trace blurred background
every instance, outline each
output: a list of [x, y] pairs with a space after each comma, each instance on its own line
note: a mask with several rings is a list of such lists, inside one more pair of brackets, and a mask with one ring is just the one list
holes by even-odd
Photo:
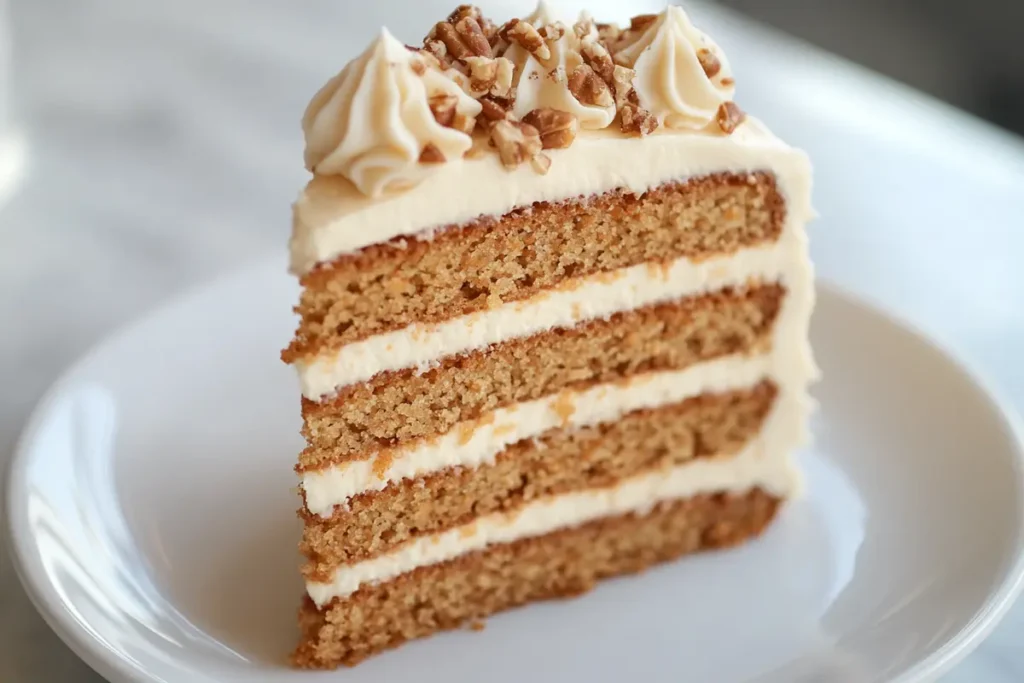
[[941, 99], [1024, 136], [1024, 3], [1020, 0], [812, 0], [719, 0], [721, 3]]

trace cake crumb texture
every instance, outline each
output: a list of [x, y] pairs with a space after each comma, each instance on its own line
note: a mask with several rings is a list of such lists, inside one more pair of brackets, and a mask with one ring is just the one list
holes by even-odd
[[644, 372], [682, 369], [696, 363], [738, 353], [751, 354], [769, 350], [772, 328], [786, 291], [780, 284], [765, 284], [742, 289], [730, 289], [619, 313], [606, 320], [596, 320], [566, 329], [558, 329], [494, 345], [484, 350], [442, 359], [437, 367], [421, 373], [413, 369], [381, 373], [365, 383], [344, 388], [336, 397], [319, 403], [303, 398], [304, 435], [309, 444], [299, 457], [299, 470], [316, 469], [397, 445], [401, 441], [443, 434], [459, 423], [478, 419], [494, 409], [554, 394], [565, 389], [580, 390], [601, 383], [619, 381]]
[[633, 573], [692, 552], [735, 545], [762, 532], [776, 514], [780, 500], [758, 488], [742, 494], [723, 493], [703, 495], [656, 506], [651, 512], [606, 518], [582, 526], [508, 544], [498, 545], [440, 564], [423, 567], [383, 583], [365, 586], [347, 598], [333, 601], [320, 611], [307, 596], [298, 618], [303, 637], [292, 662], [302, 668], [327, 669], [356, 664], [368, 657], [407, 641], [468, 624], [500, 611], [532, 601], [575, 596], [590, 590], [599, 579]]
[[532, 297], [567, 280], [653, 261], [660, 262], [685, 257], [697, 259], [730, 254], [747, 247], [776, 240], [781, 232], [786, 208], [772, 174], [761, 172], [751, 174], [717, 174], [658, 186], [638, 196], [622, 191], [558, 202], [539, 202], [499, 217], [485, 217], [463, 226], [447, 226], [436, 231], [432, 239], [411, 240], [403, 238], [370, 247], [319, 266], [301, 279], [303, 290], [297, 310], [301, 318], [294, 340], [281, 356], [288, 363], [365, 338], [412, 324], [436, 322]]
[[344, 507], [337, 507], [333, 516], [326, 519], [306, 512], [302, 550], [309, 560], [304, 572], [308, 580], [326, 581], [337, 566], [371, 558], [393, 550], [408, 541], [471, 523], [478, 516], [502, 512], [512, 512], [540, 498], [619, 484], [623, 479], [678, 466], [696, 458], [732, 456], [741, 450], [760, 430], [778, 392], [773, 382], [765, 381], [755, 386], [716, 394], [708, 393], [659, 408], [635, 411], [616, 421], [578, 429], [553, 429], [538, 438], [520, 441], [500, 453], [493, 463], [474, 468], [452, 467], [420, 478], [398, 481], [381, 490], [353, 496]]

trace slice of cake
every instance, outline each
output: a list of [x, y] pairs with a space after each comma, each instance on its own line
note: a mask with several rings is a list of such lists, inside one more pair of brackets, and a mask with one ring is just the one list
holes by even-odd
[[693, 551], [730, 546], [760, 534], [799, 485], [790, 455], [804, 440], [814, 368], [807, 341], [814, 292], [804, 227], [811, 214], [809, 161], [733, 104], [734, 79], [722, 50], [693, 26], [681, 8], [633, 18], [627, 29], [583, 19], [561, 24], [543, 6], [532, 16], [498, 25], [467, 5], [432, 28], [422, 48], [405, 46], [386, 31], [315, 96], [303, 119], [310, 181], [295, 205], [291, 265], [303, 284], [296, 337], [283, 356], [300, 374], [306, 449], [299, 455], [307, 591], [295, 664], [319, 668], [355, 663], [381, 650], [530, 601], [581, 594], [603, 578], [637, 571]]

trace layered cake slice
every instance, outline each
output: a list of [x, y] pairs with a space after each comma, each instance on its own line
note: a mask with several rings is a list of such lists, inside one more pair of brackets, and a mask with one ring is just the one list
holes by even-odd
[[628, 573], [692, 552], [737, 544], [760, 533], [800, 484], [790, 456], [805, 438], [809, 383], [816, 375], [807, 340], [814, 292], [804, 227], [811, 215], [809, 162], [733, 103], [734, 80], [724, 53], [677, 8], [634, 18], [623, 28], [589, 19], [560, 23], [546, 8], [500, 25], [463, 5], [432, 28], [422, 48], [403, 45], [385, 30], [315, 96], [304, 117], [307, 166], [314, 175], [295, 205], [291, 266], [302, 282], [299, 331], [283, 356], [300, 374], [306, 448], [299, 456], [306, 586], [296, 665], [320, 669], [352, 664], [389, 647], [531, 601], [580, 594], [605, 577]]

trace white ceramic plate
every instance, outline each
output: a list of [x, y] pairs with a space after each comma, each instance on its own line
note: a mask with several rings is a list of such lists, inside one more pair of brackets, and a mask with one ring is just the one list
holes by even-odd
[[335, 674], [291, 672], [284, 660], [296, 637], [295, 617], [302, 591], [295, 548], [299, 534], [292, 464], [300, 446], [297, 382], [276, 356], [290, 337], [296, 289], [276, 259], [223, 280], [172, 304], [117, 335], [78, 363], [50, 392], [27, 427], [9, 474], [10, 533], [17, 566], [30, 595], [52, 627], [89, 664], [113, 681], [192, 683], [219, 681], [515, 681], [534, 680], [843, 681], [922, 680], [945, 670], [979, 642], [1011, 603], [1021, 585], [1024, 512], [1020, 431], [962, 366], [916, 334], [823, 285], [812, 336], [825, 379], [816, 389], [815, 446], [802, 456], [809, 489], [760, 540], [737, 550], [697, 557], [603, 585], [582, 599], [530, 606], [489, 620], [484, 633], [459, 632], [426, 639]]

